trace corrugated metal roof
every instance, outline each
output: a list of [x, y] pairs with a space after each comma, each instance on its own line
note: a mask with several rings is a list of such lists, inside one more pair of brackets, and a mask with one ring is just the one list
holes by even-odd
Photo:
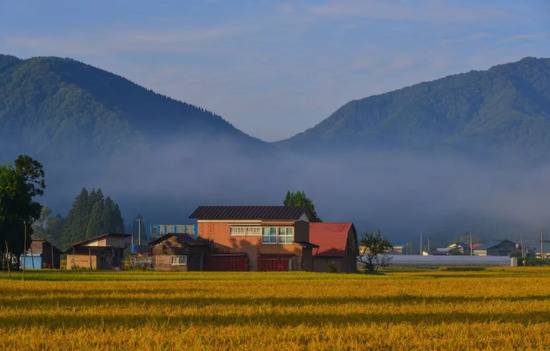
[[205, 245], [209, 242], [205, 240], [200, 238], [195, 239], [191, 235], [187, 234], [175, 233], [168, 233], [148, 243], [149, 246], [153, 246], [157, 244], [174, 236], [178, 238], [178, 241], [186, 243], [192, 245]]
[[509, 244], [516, 245], [516, 243], [512, 241], [508, 240], [494, 240], [484, 243], [483, 243], [477, 247], [475, 247], [475, 249], [480, 250], [485, 250], [498, 247], [498, 246], [503, 245]]
[[314, 256], [320, 256], [341, 257], [345, 255], [347, 241], [349, 232], [353, 226], [353, 223], [349, 222], [339, 223], [322, 222], [318, 223], [310, 223], [309, 228], [310, 242], [318, 245], [319, 247], [314, 249], [313, 252]]
[[190, 216], [189, 218], [207, 220], [222, 220], [226, 219], [241, 220], [257, 220], [261, 219], [266, 220], [298, 220], [302, 215], [306, 214], [306, 210], [303, 208], [290, 207], [284, 206], [199, 206]]
[[105, 233], [95, 237], [89, 238], [72, 244], [71, 247], [74, 247], [83, 245], [90, 242], [102, 239], [108, 237], [131, 237], [131, 234], [115, 233]]

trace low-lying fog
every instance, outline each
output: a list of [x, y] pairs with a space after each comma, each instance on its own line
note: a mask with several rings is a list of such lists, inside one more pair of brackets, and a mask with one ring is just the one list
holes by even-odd
[[65, 214], [75, 196], [82, 187], [92, 188], [99, 187], [119, 203], [127, 222], [140, 212], [148, 223], [179, 223], [189, 221], [188, 216], [197, 205], [210, 204], [281, 204], [287, 190], [303, 190], [315, 202], [319, 216], [326, 221], [353, 221], [359, 231], [379, 229], [396, 243], [408, 241], [416, 242], [420, 231], [435, 241], [448, 239], [458, 234], [469, 232], [487, 239], [523, 238], [536, 239], [542, 229], [550, 229], [550, 165], [528, 169], [518, 166], [469, 161], [457, 156], [424, 156], [412, 153], [387, 152], [343, 154], [336, 156], [301, 156], [288, 152], [273, 154], [246, 156], [229, 143], [217, 140], [211, 142], [211, 147], [197, 146], [189, 141], [168, 142], [153, 148], [120, 150], [112, 155], [109, 161], [96, 161], [83, 160], [78, 164], [60, 165], [55, 162], [45, 162], [48, 179], [47, 195], [43, 201], [55, 210]]

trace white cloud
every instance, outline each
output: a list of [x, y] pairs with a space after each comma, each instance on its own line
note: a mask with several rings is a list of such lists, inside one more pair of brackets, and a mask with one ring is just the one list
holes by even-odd
[[477, 33], [473, 33], [465, 35], [460, 36], [448, 37], [442, 39], [442, 44], [445, 45], [468, 44], [470, 44], [473, 42], [483, 40], [490, 38], [492, 38], [490, 34], [486, 32], [475, 32]]
[[3, 46], [10, 48], [14, 51], [25, 50], [39, 53], [42, 55], [46, 54], [89, 57], [108, 56], [118, 53], [147, 52], [164, 53], [162, 52], [181, 53], [190, 52], [203, 49], [207, 46], [233, 38], [241, 34], [245, 29], [241, 27], [228, 26], [224, 27], [218, 27], [191, 29], [181, 28], [171, 30], [109, 31], [81, 35], [77, 33], [60, 36], [51, 35], [47, 36], [36, 35], [18, 36], [7, 36], [1, 39]]
[[506, 37], [499, 41], [500, 43], [517, 42], [519, 41], [524, 42], [528, 41], [550, 39], [550, 32], [541, 32], [537, 33], [529, 33], [517, 34]]
[[329, 17], [361, 17], [386, 20], [399, 20], [416, 21], [442, 23], [452, 23], [475, 22], [486, 21], [492, 18], [505, 16], [504, 12], [494, 9], [488, 10], [487, 7], [481, 8], [468, 8], [463, 4], [459, 7], [450, 5], [448, 2], [434, 1], [393, 1], [371, 0], [341, 0], [339, 1], [330, 1], [324, 4], [311, 6], [308, 9], [309, 13], [316, 16]]

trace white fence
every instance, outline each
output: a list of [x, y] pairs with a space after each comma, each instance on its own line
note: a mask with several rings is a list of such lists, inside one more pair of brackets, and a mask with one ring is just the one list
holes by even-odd
[[509, 266], [517, 265], [517, 259], [504, 256], [432, 256], [410, 255], [393, 255], [385, 255], [390, 259], [388, 264], [399, 266]]

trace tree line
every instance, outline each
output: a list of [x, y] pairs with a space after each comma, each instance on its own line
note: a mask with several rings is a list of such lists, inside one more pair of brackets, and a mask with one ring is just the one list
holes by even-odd
[[11, 267], [18, 268], [21, 254], [27, 251], [31, 244], [33, 233], [45, 239], [62, 249], [66, 249], [73, 243], [107, 232], [124, 232], [124, 224], [119, 206], [109, 196], [105, 196], [100, 188], [88, 191], [85, 187], [75, 199], [71, 209], [65, 218], [59, 214], [53, 215], [52, 210], [38, 203], [35, 198], [43, 195], [46, 187], [44, 170], [42, 164], [26, 155], [19, 155], [15, 161], [0, 166], [0, 268], [5, 269]]
[[89, 191], [84, 187], [74, 201], [70, 210], [65, 218], [59, 214], [53, 215], [51, 210], [47, 207], [43, 207], [39, 220], [36, 221], [33, 227], [35, 232], [62, 249], [68, 248], [72, 244], [107, 232], [116, 233], [124, 233], [124, 225], [123, 220], [119, 206], [108, 196], [105, 197], [101, 189], [93, 189]]

